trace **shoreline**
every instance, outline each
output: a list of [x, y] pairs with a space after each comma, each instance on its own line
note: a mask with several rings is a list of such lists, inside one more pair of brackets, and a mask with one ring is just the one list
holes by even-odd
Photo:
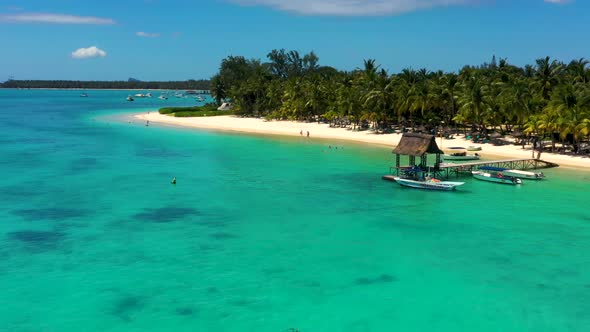
[[[393, 149], [400, 141], [402, 134], [397, 133], [391, 134], [376, 134], [371, 131], [354, 131], [344, 128], [330, 128], [328, 124], [320, 123], [310, 123], [290, 121], [268, 121], [256, 118], [243, 118], [232, 116], [198, 117], [192, 118], [178, 118], [160, 114], [156, 111], [151, 111], [147, 113], [132, 113], [132, 117], [140, 120], [181, 127], [263, 135], [306, 137], [309, 130], [310, 138], [330, 139], [377, 145]], [[485, 158], [494, 157], [508, 159], [518, 159], [531, 158], [531, 145], [525, 147], [513, 145], [505, 145], [497, 146], [487, 143], [474, 143], [459, 136], [454, 139], [445, 139], [437, 138], [437, 143], [441, 149], [447, 152], [449, 147], [458, 146], [466, 147], [471, 146], [483, 147], [479, 153]], [[558, 164], [560, 167], [590, 170], [590, 157], [563, 155], [543, 152], [540, 159]]]

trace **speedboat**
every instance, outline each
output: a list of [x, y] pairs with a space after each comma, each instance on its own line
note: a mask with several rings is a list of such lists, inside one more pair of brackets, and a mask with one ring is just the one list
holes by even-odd
[[196, 99], [197, 101], [202, 102], [204, 101], [204, 98], [201, 96], [197, 96]]
[[152, 98], [152, 94], [150, 93], [148, 93], [144, 96], [148, 98]]
[[228, 111], [232, 109], [232, 107], [231, 103], [224, 102], [221, 106], [217, 108], [217, 110], [222, 111]]
[[88, 94], [86, 93], [82, 93], [81, 95], [80, 93], [80, 97], [88, 97]]
[[125, 99], [128, 101], [134, 101], [133, 97], [131, 96], [129, 96]]
[[167, 100], [168, 98], [168, 97], [164, 95], [161, 95], [157, 98], [163, 100]]
[[139, 93], [137, 94], [135, 94], [134, 97], [139, 98], [145, 98], [146, 96], [146, 95]]
[[442, 158], [446, 161], [461, 161], [478, 160], [481, 158], [479, 154], [475, 153], [476, 154], [469, 154], [465, 151], [461, 152], [455, 152], [448, 154], [444, 154]]
[[423, 180], [418, 180], [399, 177], [394, 177], [394, 180], [399, 184], [403, 186], [408, 187], [420, 189], [432, 190], [445, 191], [451, 191], [456, 190], [456, 187], [464, 185], [464, 182], [457, 182], [441, 181], [437, 179], [433, 178], [427, 178]]
[[535, 180], [541, 180], [545, 178], [545, 175], [541, 172], [535, 172], [519, 170], [507, 170], [503, 172], [505, 173], [504, 174], [522, 179]]
[[505, 175], [503, 171], [497, 171], [501, 168], [489, 167], [482, 167], [477, 171], [472, 171], [472, 174], [476, 179], [491, 182], [499, 183], [503, 184], [516, 185], [522, 184], [522, 180], [516, 177]]

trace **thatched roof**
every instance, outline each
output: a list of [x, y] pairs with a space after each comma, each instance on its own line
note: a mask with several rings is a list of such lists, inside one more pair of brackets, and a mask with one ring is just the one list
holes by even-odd
[[421, 134], [415, 133], [404, 133], [397, 147], [393, 151], [394, 154], [414, 156], [421, 156], [425, 154], [443, 154], [444, 152], [440, 150], [436, 143], [434, 135]]

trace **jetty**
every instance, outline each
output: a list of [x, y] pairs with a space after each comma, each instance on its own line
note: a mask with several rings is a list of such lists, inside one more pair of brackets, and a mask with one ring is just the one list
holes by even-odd
[[558, 164], [538, 159], [529, 158], [527, 159], [517, 159], [495, 160], [460, 163], [447, 163], [436, 165], [434, 167], [434, 171], [441, 176], [448, 178], [454, 174], [457, 178], [462, 172], [471, 175], [471, 172], [477, 170], [481, 167], [487, 166], [517, 170], [543, 169], [550, 168], [559, 167]]
[[[460, 163], [442, 163], [442, 156], [444, 152], [440, 150], [433, 135], [410, 133], [405, 133], [397, 147], [392, 151], [395, 155], [395, 165], [390, 167], [390, 174], [399, 175], [405, 170], [411, 169], [417, 167], [429, 172], [437, 178], [448, 178], [452, 176], [471, 175], [471, 172], [477, 170], [481, 167], [488, 166], [517, 170], [543, 169], [556, 167], [560, 166], [558, 164], [534, 158], [497, 160], [479, 161]], [[435, 154], [436, 158], [433, 166], [427, 165], [427, 154]], [[409, 165], [401, 165], [401, 156], [408, 156]], [[388, 181], [392, 179], [392, 175], [387, 175], [382, 178]], [[419, 165], [415, 164], [419, 159]]]

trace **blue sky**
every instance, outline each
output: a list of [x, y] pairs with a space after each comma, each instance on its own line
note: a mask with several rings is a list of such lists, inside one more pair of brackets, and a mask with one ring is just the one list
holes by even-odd
[[578, 0], [260, 0], [0, 0], [0, 40], [3, 46], [0, 55], [0, 82], [12, 76], [17, 79], [124, 80], [130, 77], [146, 80], [176, 80], [208, 78], [217, 71], [221, 59], [229, 55], [263, 58], [274, 48], [296, 49], [305, 52], [312, 50], [319, 55], [321, 64], [331, 65], [344, 70], [350, 70], [361, 66], [364, 59], [373, 58], [392, 73], [406, 67], [453, 71], [465, 64], [479, 64], [490, 59], [492, 55], [508, 58], [511, 63], [522, 65], [547, 55], [566, 61], [581, 57], [590, 58], [590, 45], [588, 41], [590, 1]]

